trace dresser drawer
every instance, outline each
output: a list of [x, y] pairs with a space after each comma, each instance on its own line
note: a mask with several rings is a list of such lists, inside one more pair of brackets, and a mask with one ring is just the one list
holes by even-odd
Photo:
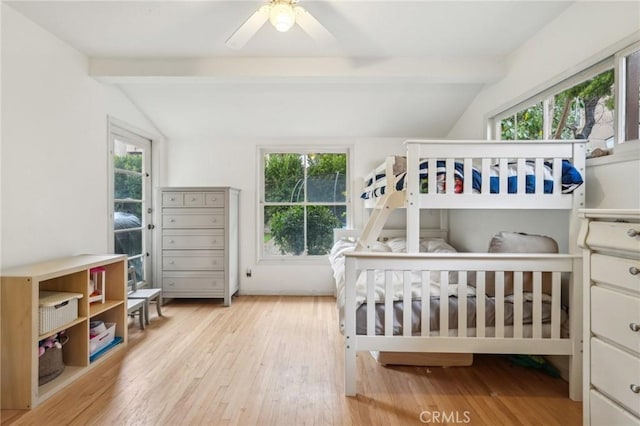
[[208, 206], [224, 206], [224, 193], [220, 192], [206, 192], [204, 193], [205, 199], [205, 205]]
[[162, 242], [163, 249], [224, 249], [224, 229], [167, 229], [163, 231]]
[[187, 206], [204, 206], [204, 194], [201, 192], [185, 192], [184, 195], [184, 205]]
[[[599, 250], [606, 249], [622, 251], [640, 252], [640, 223], [604, 222], [591, 222], [589, 225], [588, 234], [586, 240], [588, 246], [592, 249]], [[638, 235], [633, 235], [635, 231]]]
[[183, 206], [184, 201], [182, 192], [163, 192], [162, 197], [162, 206]]
[[622, 408], [595, 390], [590, 390], [590, 420], [592, 426], [640, 426], [640, 419], [632, 415]]
[[591, 328], [593, 333], [597, 335], [603, 336], [632, 350], [640, 353], [640, 331], [633, 331], [633, 325], [640, 327], [640, 298], [631, 296], [599, 287], [591, 287]]
[[191, 291], [195, 292], [208, 291], [212, 291], [216, 290], [220, 291], [224, 291], [224, 273], [220, 272], [206, 273], [190, 273], [186, 272], [182, 273], [177, 272], [175, 273], [167, 273], [163, 274], [163, 289], [170, 291]]
[[223, 251], [215, 250], [163, 250], [163, 257], [162, 262], [163, 266], [163, 270], [220, 270], [224, 269], [224, 256]]
[[640, 359], [630, 354], [604, 342], [596, 338], [591, 338], [591, 383], [600, 391], [605, 394], [610, 396], [636, 415], [640, 415], [640, 393], [635, 393], [631, 388], [632, 384], [640, 386]]
[[216, 213], [200, 214], [163, 214], [163, 228], [220, 228], [224, 226], [224, 214], [221, 209], [215, 209]]
[[594, 281], [619, 286], [631, 291], [640, 292], [640, 260], [623, 258], [600, 254], [592, 254], [591, 261], [591, 279]]

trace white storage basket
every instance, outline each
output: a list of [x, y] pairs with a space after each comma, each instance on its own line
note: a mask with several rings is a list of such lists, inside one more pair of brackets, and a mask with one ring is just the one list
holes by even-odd
[[39, 334], [45, 333], [62, 326], [78, 318], [78, 300], [84, 296], [80, 293], [61, 292], [47, 291], [39, 291]]
[[103, 332], [97, 335], [90, 339], [89, 343], [90, 349], [90, 357], [96, 353], [110, 344], [115, 338], [115, 333], [116, 323], [105, 323], [106, 328]]

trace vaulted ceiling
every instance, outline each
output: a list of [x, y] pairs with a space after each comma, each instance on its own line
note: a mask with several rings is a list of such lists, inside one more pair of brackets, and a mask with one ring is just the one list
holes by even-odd
[[337, 38], [335, 46], [320, 46], [296, 25], [287, 33], [279, 33], [267, 22], [241, 50], [229, 49], [224, 42], [264, 1], [146, 1], [10, 1], [5, 3], [90, 58], [90, 75], [108, 84], [115, 84], [171, 139], [195, 137], [222, 138], [248, 137], [275, 138], [444, 137], [484, 84], [495, 82], [505, 74], [504, 59], [573, 3], [565, 1], [450, 1], [302, 0], [298, 2]]

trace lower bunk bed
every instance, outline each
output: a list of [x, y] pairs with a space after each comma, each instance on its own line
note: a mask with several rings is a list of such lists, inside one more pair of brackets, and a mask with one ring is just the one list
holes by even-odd
[[[571, 273], [580, 283], [581, 263], [579, 256], [566, 254], [458, 253], [444, 241], [445, 230], [432, 230], [420, 239], [421, 253], [407, 254], [401, 248], [396, 252], [381, 248], [386, 244], [378, 241], [371, 252], [355, 252], [356, 242], [352, 237], [338, 238], [330, 256], [336, 280], [336, 291], [341, 330], [345, 337], [345, 393], [349, 396], [357, 394], [356, 354], [362, 350], [377, 354], [416, 353], [415, 360], [420, 361], [420, 354], [432, 354], [447, 366], [447, 354], [458, 354], [449, 365], [469, 365], [468, 355], [481, 353], [496, 354], [564, 355], [569, 357], [570, 398], [581, 400], [581, 309], [566, 310], [566, 305], [581, 306], [580, 286], [570, 285]], [[402, 240], [393, 238], [387, 240], [392, 247]]]

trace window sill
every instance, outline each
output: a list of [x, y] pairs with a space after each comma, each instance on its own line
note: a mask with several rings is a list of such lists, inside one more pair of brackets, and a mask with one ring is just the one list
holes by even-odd
[[327, 255], [317, 256], [312, 257], [306, 256], [301, 257], [295, 256], [286, 257], [278, 258], [259, 258], [257, 263], [261, 265], [325, 265], [329, 265], [328, 257], [328, 253]]
[[640, 140], [634, 140], [615, 146], [613, 154], [600, 157], [592, 158], [586, 160], [586, 166], [589, 167], [623, 162], [640, 160]]

